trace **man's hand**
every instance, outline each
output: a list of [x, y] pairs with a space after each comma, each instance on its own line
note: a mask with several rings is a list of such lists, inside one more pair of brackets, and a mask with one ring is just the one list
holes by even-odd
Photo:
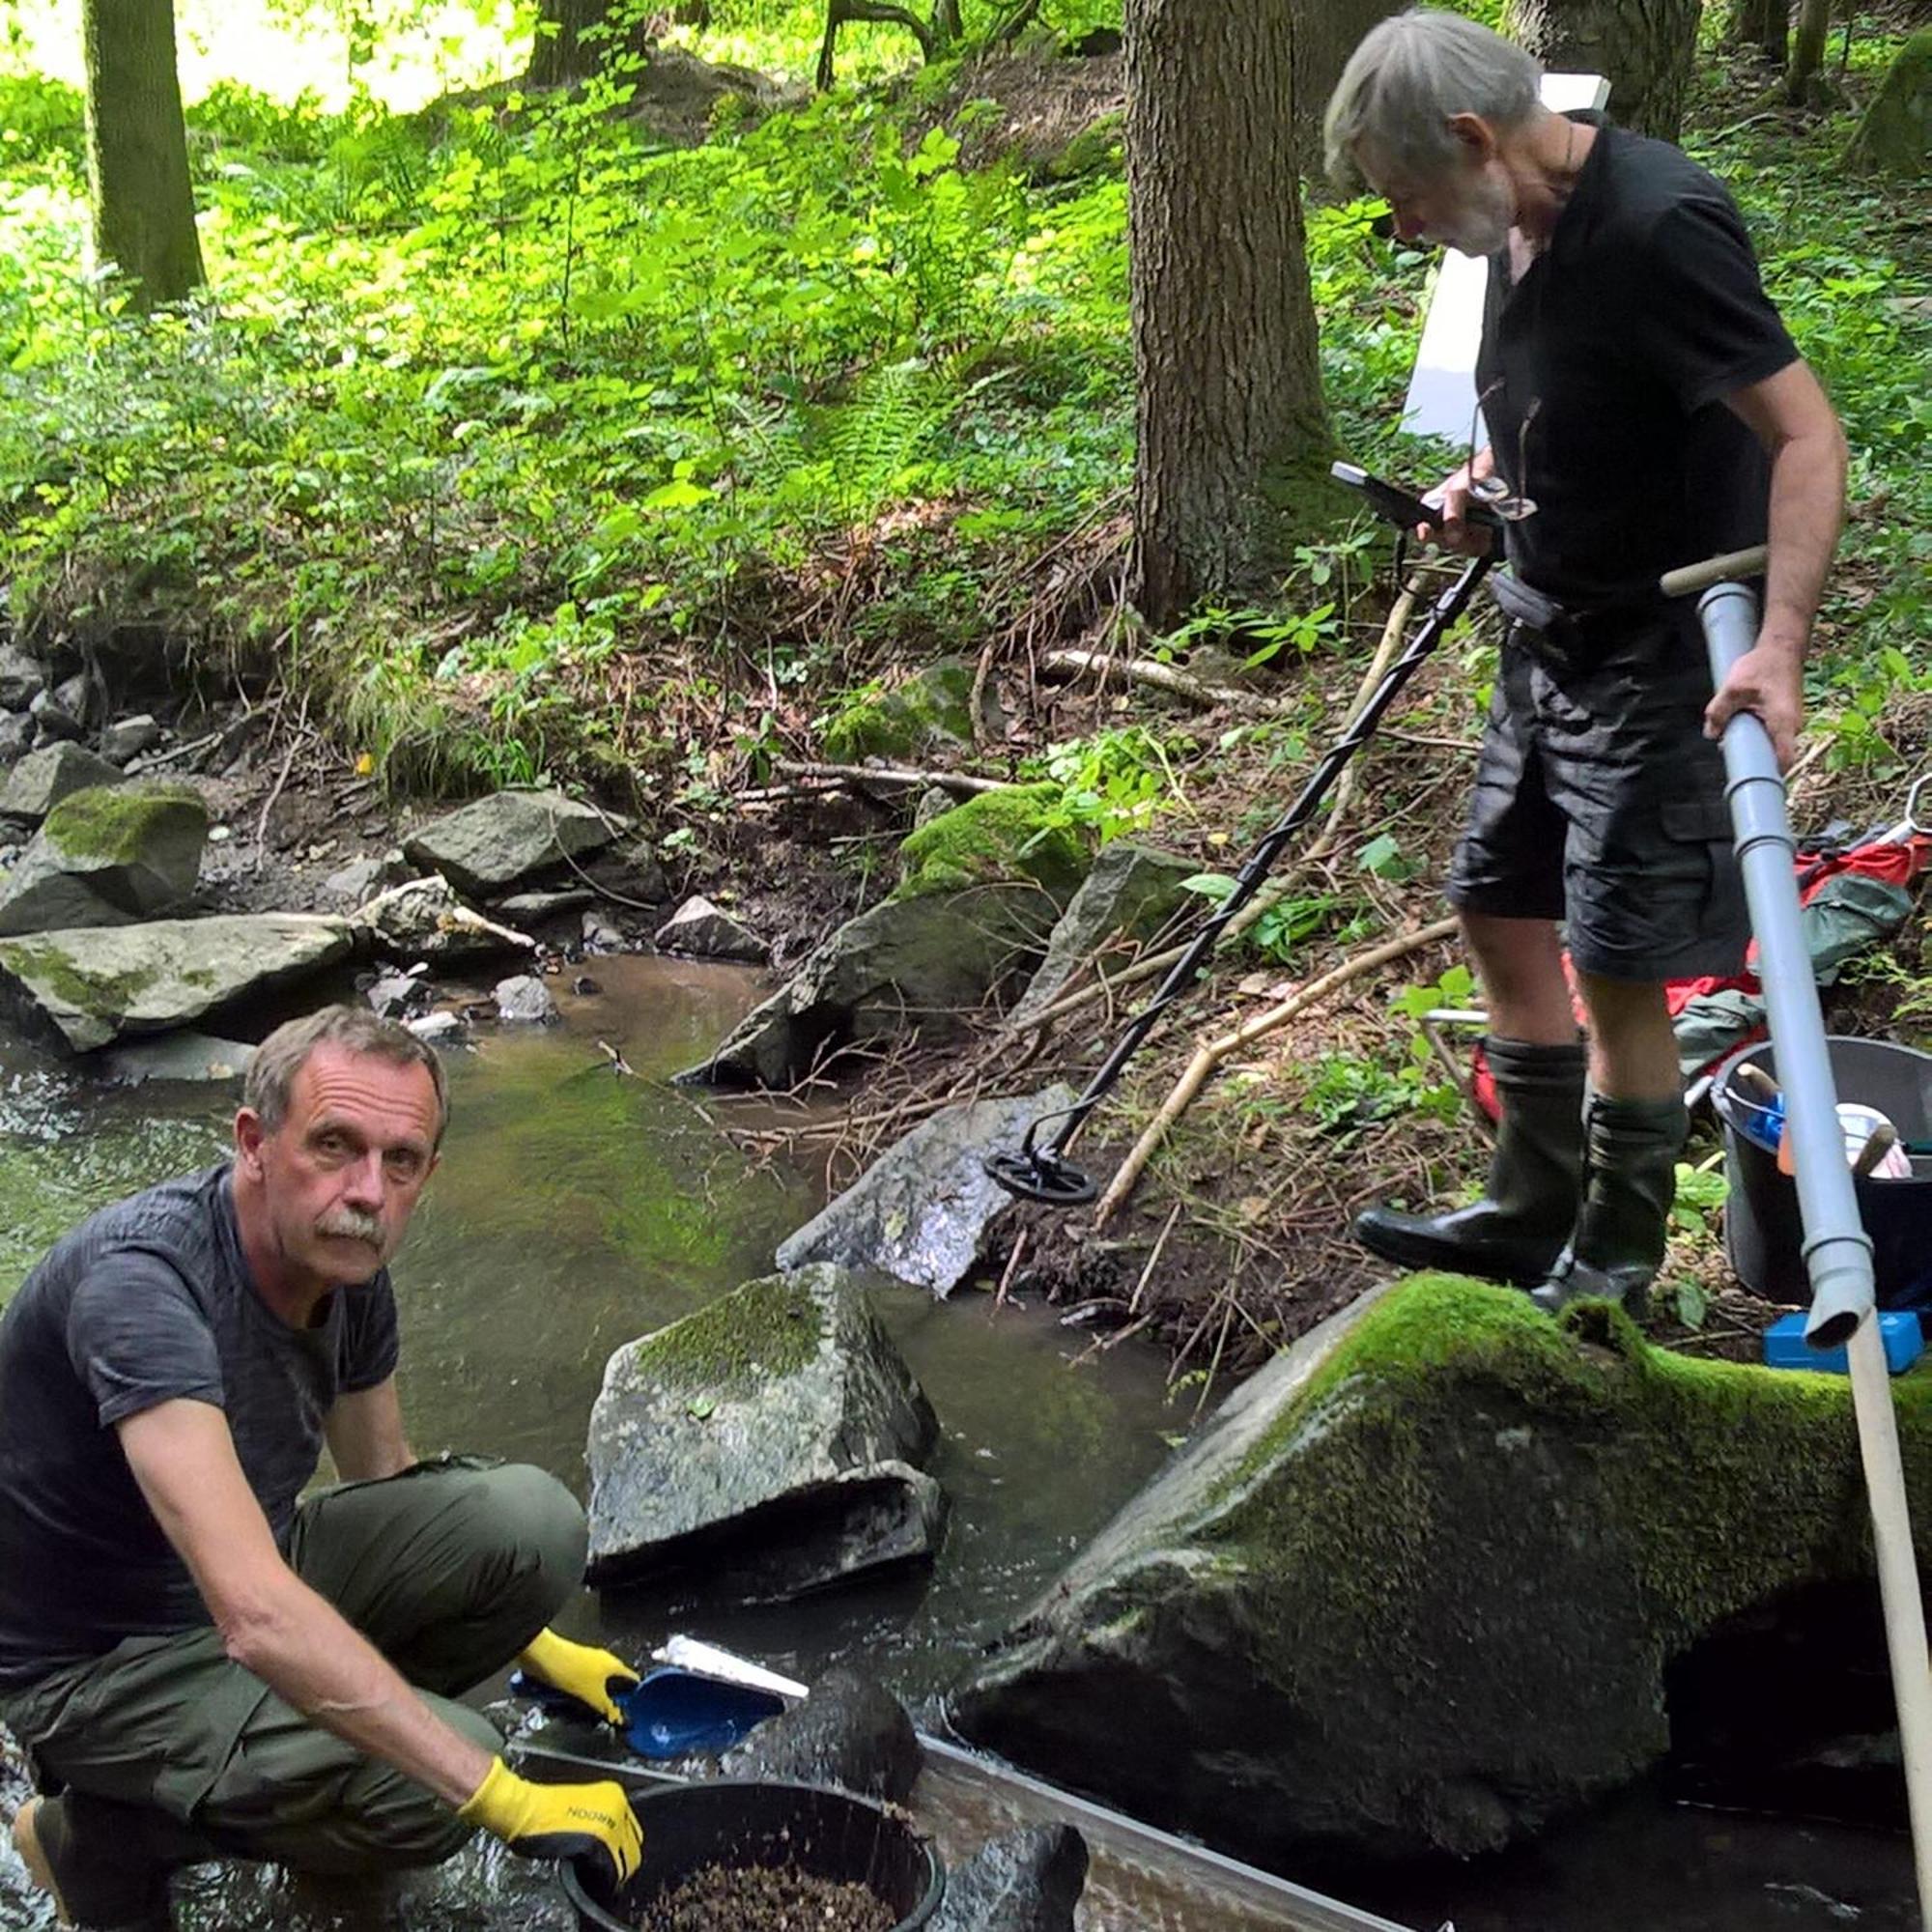
[[611, 1723], [621, 1726], [626, 1719], [614, 1700], [616, 1693], [639, 1682], [639, 1673], [608, 1650], [575, 1643], [547, 1629], [539, 1632], [517, 1661], [529, 1675], [585, 1704]]
[[1464, 555], [1479, 556], [1492, 554], [1496, 546], [1496, 531], [1492, 527], [1470, 524], [1468, 517], [1474, 481], [1490, 472], [1485, 450], [1472, 465], [1461, 466], [1422, 499], [1442, 511], [1443, 521], [1439, 526], [1419, 525], [1412, 533], [1414, 540]]
[[1797, 739], [1804, 721], [1803, 668], [1801, 653], [1778, 643], [1767, 643], [1761, 637], [1756, 645], [1737, 661], [1705, 711], [1704, 731], [1707, 738], [1718, 741], [1730, 719], [1743, 710], [1751, 712], [1762, 721], [1773, 742], [1780, 771], [1788, 771], [1795, 755]]
[[642, 1831], [623, 1788], [615, 1782], [541, 1784], [519, 1777], [497, 1757], [474, 1794], [459, 1808], [458, 1818], [493, 1833], [513, 1853], [535, 1859], [605, 1861], [615, 1886], [626, 1883], [640, 1863], [643, 1844]]

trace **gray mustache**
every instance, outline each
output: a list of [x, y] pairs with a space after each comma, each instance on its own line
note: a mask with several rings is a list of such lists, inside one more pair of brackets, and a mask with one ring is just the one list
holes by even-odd
[[317, 1223], [317, 1231], [325, 1236], [355, 1238], [380, 1247], [383, 1232], [380, 1216], [348, 1208], [338, 1208], [326, 1214]]

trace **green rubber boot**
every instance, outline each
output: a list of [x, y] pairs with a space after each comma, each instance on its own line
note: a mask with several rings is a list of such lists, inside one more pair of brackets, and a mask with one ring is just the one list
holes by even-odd
[[1425, 1217], [1378, 1205], [1362, 1211], [1353, 1223], [1356, 1238], [1378, 1255], [1406, 1268], [1454, 1271], [1528, 1287], [1546, 1278], [1575, 1227], [1581, 1195], [1586, 1052], [1581, 1042], [1548, 1045], [1491, 1037], [1485, 1046], [1502, 1108], [1484, 1198], [1467, 1207]]
[[1646, 1313], [1650, 1289], [1663, 1259], [1669, 1212], [1674, 1199], [1676, 1165], [1688, 1135], [1689, 1118], [1683, 1100], [1624, 1100], [1599, 1094], [1592, 1097], [1587, 1115], [1583, 1199], [1574, 1236], [1532, 1299], [1552, 1316], [1577, 1299], [1618, 1299], [1634, 1320]]

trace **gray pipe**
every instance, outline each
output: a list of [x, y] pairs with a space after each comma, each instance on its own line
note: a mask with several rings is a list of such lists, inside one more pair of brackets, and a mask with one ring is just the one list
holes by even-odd
[[[1769, 733], [1757, 716], [1741, 712], [1727, 725], [1721, 742], [1736, 849], [1743, 874], [1789, 1133], [1812, 1300], [1805, 1331], [1806, 1343], [1822, 1351], [1844, 1345], [1875, 1304], [1872, 1243], [1865, 1234], [1836, 1116], [1836, 1094], [1817, 991], [1804, 936], [1784, 787]], [[1758, 626], [1757, 600], [1744, 585], [1726, 581], [1706, 591], [1698, 603], [1715, 687], [1721, 687], [1729, 669], [1754, 643]]]

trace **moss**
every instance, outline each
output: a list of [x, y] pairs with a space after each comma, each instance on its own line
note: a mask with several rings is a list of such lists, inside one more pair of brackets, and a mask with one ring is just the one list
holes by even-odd
[[1902, 45], [1861, 122], [1844, 156], [1846, 166], [1855, 171], [1871, 171], [1907, 178], [1922, 177], [1932, 170], [1932, 25], [1918, 30]]
[[63, 949], [34, 939], [0, 940], [0, 967], [43, 992], [46, 996], [71, 1009], [117, 1020], [129, 1012], [159, 976], [153, 967], [131, 969], [120, 974], [84, 973]]
[[[1225, 1507], [1207, 1536], [1237, 1548], [1292, 1596], [1317, 1576], [1324, 1592], [1350, 1597], [1364, 1651], [1417, 1633], [1412, 1610], [1453, 1515], [1443, 1504], [1446, 1467], [1485, 1430], [1490, 1445], [1532, 1448], [1543, 1430], [1577, 1448], [1568, 1494], [1577, 1521], [1618, 1551], [1636, 1582], [1647, 1634], [1664, 1656], [1718, 1621], [1816, 1574], [1853, 1574], [1869, 1566], [1854, 1421], [1847, 1378], [1697, 1360], [1650, 1347], [1617, 1308], [1585, 1304], [1558, 1325], [1520, 1295], [1451, 1277], [1417, 1277], [1370, 1311], [1219, 1491]], [[1918, 1373], [1894, 1383], [1902, 1439], [1917, 1490], [1932, 1479], [1932, 1374]], [[1292, 1476], [1246, 1488], [1293, 1439], [1300, 1450]], [[1919, 1531], [1932, 1554], [1932, 1523]]]
[[901, 847], [902, 882], [893, 896], [901, 899], [975, 886], [1031, 880], [1061, 898], [1069, 895], [1085, 875], [1090, 858], [1080, 835], [1058, 815], [1063, 799], [1059, 786], [1047, 783], [982, 793], [944, 813], [909, 836]]
[[824, 728], [822, 741], [828, 756], [840, 761], [909, 756], [938, 744], [969, 744], [972, 739], [971, 699], [974, 667], [952, 659], [927, 668], [907, 684], [893, 691], [872, 683], [850, 694]]
[[774, 1275], [752, 1282], [640, 1342], [633, 1361], [633, 1372], [690, 1394], [748, 1395], [772, 1381], [800, 1372], [816, 1358], [827, 1327], [827, 1313], [803, 1276]]
[[1088, 176], [1120, 173], [1124, 163], [1124, 114], [1119, 110], [1103, 113], [1073, 134], [1057, 156], [1052, 156], [1039, 172], [1054, 182], [1073, 182]]
[[201, 824], [206, 823], [206, 807], [199, 793], [187, 786], [163, 782], [84, 787], [58, 801], [44, 820], [43, 835], [68, 857], [121, 865], [139, 858], [157, 825], [164, 825], [168, 819], [190, 811]]

